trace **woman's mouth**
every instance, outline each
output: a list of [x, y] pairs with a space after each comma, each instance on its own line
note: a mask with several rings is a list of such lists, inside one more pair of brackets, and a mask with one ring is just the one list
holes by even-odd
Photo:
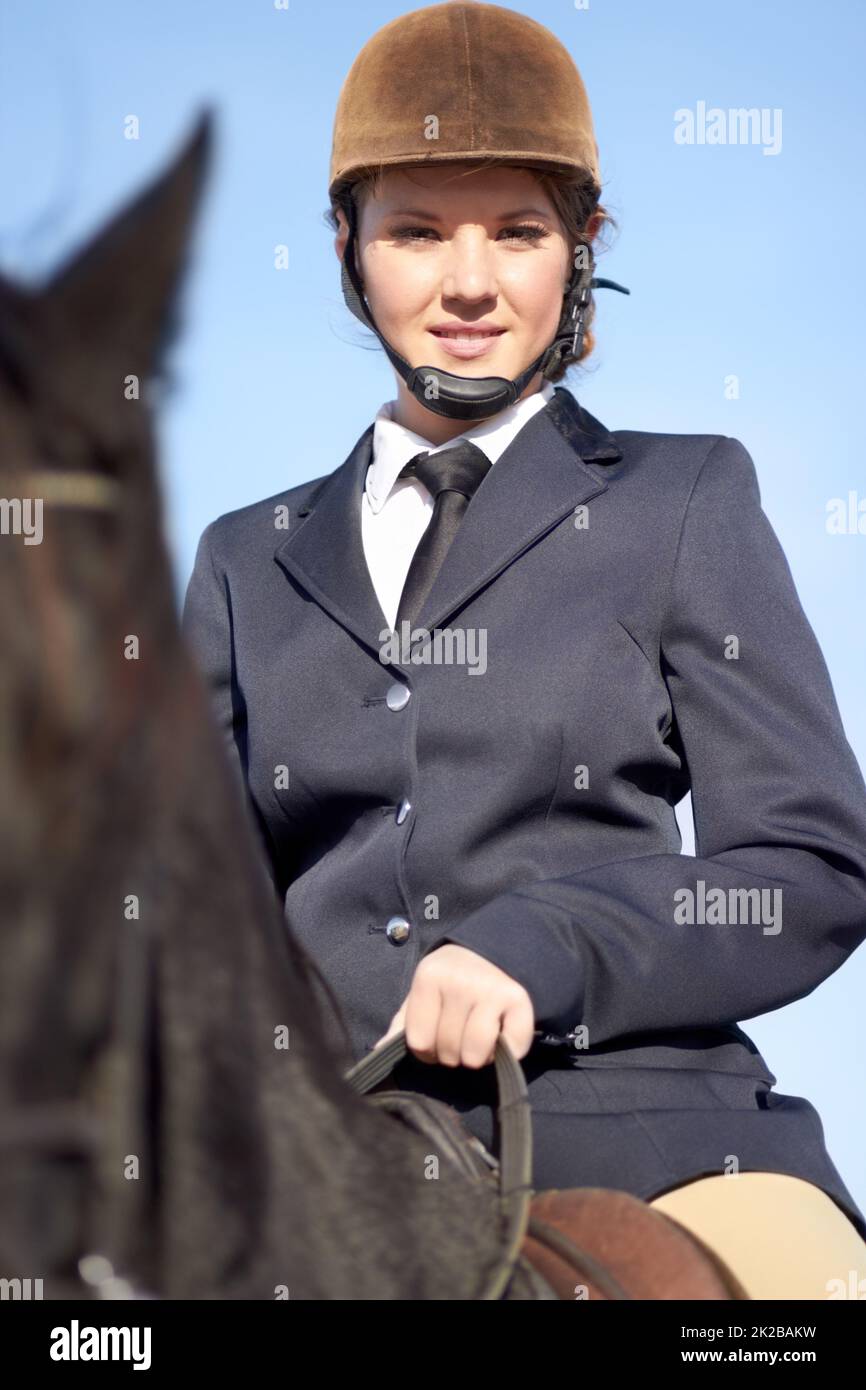
[[488, 331], [456, 330], [429, 330], [447, 355], [462, 359], [476, 358], [484, 354], [507, 330], [501, 329]]

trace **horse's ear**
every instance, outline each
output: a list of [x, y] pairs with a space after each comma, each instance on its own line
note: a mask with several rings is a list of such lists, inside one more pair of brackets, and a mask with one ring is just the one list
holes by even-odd
[[42, 293], [60, 313], [84, 351], [105, 352], [120, 358], [124, 370], [137, 371], [147, 378], [158, 370], [178, 327], [177, 300], [186, 265], [190, 235], [209, 164], [213, 139], [213, 114], [207, 109], [200, 117], [191, 137], [172, 165], [65, 262], [42, 288]]

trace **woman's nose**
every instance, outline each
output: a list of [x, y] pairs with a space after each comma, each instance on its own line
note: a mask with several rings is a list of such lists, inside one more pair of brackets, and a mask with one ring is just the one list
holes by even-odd
[[443, 298], [454, 297], [470, 301], [495, 297], [498, 291], [494, 247], [484, 229], [461, 229], [447, 244], [441, 286]]

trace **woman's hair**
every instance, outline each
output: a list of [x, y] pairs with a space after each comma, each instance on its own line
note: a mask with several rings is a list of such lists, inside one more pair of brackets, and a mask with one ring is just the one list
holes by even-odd
[[[478, 168], [506, 165], [525, 168], [532, 173], [551, 200], [563, 226], [570, 245], [570, 265], [578, 246], [590, 247], [594, 258], [607, 248], [601, 240], [608, 226], [618, 230], [618, 224], [600, 201], [600, 191], [592, 176], [586, 171], [572, 169], [552, 170], [519, 165], [505, 158], [489, 157], [464, 173], [455, 173], [454, 177], [462, 177]], [[340, 228], [336, 212], [341, 209], [348, 218], [348, 201], [354, 197], [359, 222], [365, 196], [378, 192], [387, 169], [383, 165], [366, 169], [350, 183], [337, 190], [324, 216], [327, 223], [335, 232]], [[561, 381], [569, 367], [587, 358], [593, 350], [596, 338], [591, 328], [596, 306], [591, 302], [585, 317], [586, 329], [581, 350], [577, 356], [566, 353], [549, 379], [553, 382]], [[586, 232], [587, 223], [597, 213], [601, 219], [594, 237], [590, 239]], [[400, 168], [406, 170], [414, 166], [405, 165]]]

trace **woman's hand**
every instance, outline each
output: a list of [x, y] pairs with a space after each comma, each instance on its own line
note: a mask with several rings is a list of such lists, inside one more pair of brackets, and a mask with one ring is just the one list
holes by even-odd
[[476, 952], [455, 943], [447, 943], [426, 955], [416, 967], [410, 991], [377, 1047], [404, 1028], [408, 1049], [421, 1060], [450, 1066], [483, 1067], [493, 1061], [497, 1039], [501, 1032], [518, 1061], [529, 1051], [534, 1035], [534, 1011], [528, 992], [518, 982]]

